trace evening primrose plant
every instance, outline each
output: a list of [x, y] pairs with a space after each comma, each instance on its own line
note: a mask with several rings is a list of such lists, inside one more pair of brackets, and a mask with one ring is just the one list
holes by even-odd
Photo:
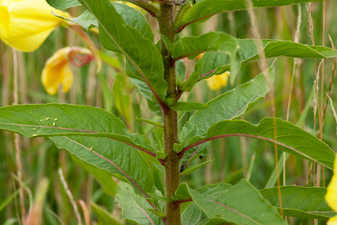
[[[155, 127], [148, 134], [131, 133], [126, 124], [115, 115], [101, 109], [84, 105], [50, 104], [9, 106], [0, 108], [0, 128], [29, 137], [49, 137], [58, 148], [66, 150], [89, 169], [99, 179], [100, 175], [109, 174], [108, 178], [100, 182], [122, 209], [122, 219], [135, 224], [166, 225], [195, 224], [249, 224], [279, 225], [288, 224], [283, 216], [327, 220], [335, 215], [324, 200], [326, 189], [297, 186], [279, 186], [259, 190], [246, 179], [233, 184], [222, 182], [194, 188], [189, 182], [182, 182], [182, 177], [193, 172], [206, 164], [196, 160], [208, 151], [208, 143], [214, 140], [230, 137], [246, 137], [273, 144], [279, 150], [320, 165], [333, 171], [335, 154], [328, 145], [315, 136], [288, 121], [278, 118], [262, 118], [257, 125], [239, 118], [270, 92], [272, 87], [273, 64], [259, 75], [241, 85], [237, 85], [236, 79], [242, 72], [242, 66], [253, 60], [264, 60], [269, 63], [268, 59], [283, 56], [297, 58], [309, 58], [324, 59], [337, 57], [337, 51], [323, 46], [312, 46], [290, 41], [270, 40], [239, 39], [223, 32], [210, 32], [197, 36], [184, 35], [184, 31], [191, 24], [203, 22], [214, 15], [232, 10], [246, 10], [249, 5], [245, 0], [194, 0], [182, 1], [178, 0], [129, 1], [142, 8], [158, 22], [160, 40], [156, 42], [151, 28], [144, 14], [126, 5], [106, 0], [48, 0], [50, 4], [57, 9], [64, 10], [70, 7], [79, 6], [84, 10], [82, 15], [71, 20], [86, 29], [97, 27], [101, 44], [106, 51], [111, 51], [123, 56], [123, 69], [140, 94], [147, 100], [148, 108], [161, 118], [161, 122], [147, 120]], [[186, 101], [184, 97], [202, 80], [225, 77], [226, 82], [214, 80], [211, 88], [225, 85], [228, 78], [234, 88], [205, 103]], [[252, 0], [253, 7], [274, 7], [297, 3], [311, 2], [314, 0], [278, 0], [270, 1]], [[201, 53], [205, 53], [196, 63], [193, 72], [187, 74], [183, 58], [194, 58]], [[51, 80], [50, 93], [54, 93], [61, 81]], [[47, 62], [46, 69], [54, 73], [62, 67], [53, 68], [53, 60]], [[98, 217], [115, 221], [112, 215], [96, 213]], [[115, 183], [109, 176], [113, 176], [119, 180], [117, 188]], [[258, 49], [259, 44], [262, 45], [264, 55]], [[66, 81], [63, 88], [68, 88], [70, 82]], [[96, 212], [99, 206], [91, 205]]]

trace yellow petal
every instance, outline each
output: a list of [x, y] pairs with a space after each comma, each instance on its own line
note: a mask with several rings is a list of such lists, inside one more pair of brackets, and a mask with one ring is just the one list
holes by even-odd
[[38, 34], [24, 37], [16, 37], [2, 38], [2, 41], [6, 44], [18, 50], [25, 52], [30, 52], [34, 51], [39, 48], [49, 35], [52, 31], [51, 29], [50, 31], [46, 31]]
[[34, 51], [40, 46], [57, 25], [58, 26], [63, 20], [53, 15], [52, 12], [61, 16], [67, 16], [67, 13], [55, 9], [48, 5], [45, 0], [2, 0], [0, 3], [0, 37], [4, 42], [12, 47], [22, 51]]
[[213, 76], [211, 77], [207, 79], [206, 79], [208, 87], [212, 90], [217, 90], [221, 88], [221, 86], [217, 81], [216, 76]]
[[198, 60], [199, 60], [203, 57], [204, 53], [202, 53], [196, 56], [197, 61]]
[[208, 85], [211, 90], [217, 90], [223, 87], [227, 86], [228, 80], [228, 76], [230, 75], [230, 71], [229, 73], [228, 71], [224, 73], [219, 75], [215, 75], [211, 77], [206, 80]]
[[73, 76], [71, 71], [69, 67], [68, 56], [68, 55], [71, 50], [70, 46], [59, 50], [47, 61], [45, 66], [42, 72], [42, 83], [46, 90], [48, 94], [52, 95], [56, 94], [58, 90], [60, 85], [62, 85], [64, 93], [65, 93], [69, 90], [72, 85], [73, 81]]
[[327, 221], [327, 225], [337, 225], [337, 216], [330, 218], [328, 222]]
[[[329, 206], [335, 211], [337, 211], [337, 157], [335, 158], [334, 167], [334, 174], [329, 185], [328, 184], [327, 193], [325, 197], [325, 198]], [[337, 224], [337, 218], [333, 217], [336, 219], [332, 220]]]
[[217, 80], [221, 85], [223, 87], [227, 86], [228, 82], [228, 78], [230, 74], [231, 73], [227, 71], [227, 72], [224, 73], [220, 75], [215, 76], [217, 77]]

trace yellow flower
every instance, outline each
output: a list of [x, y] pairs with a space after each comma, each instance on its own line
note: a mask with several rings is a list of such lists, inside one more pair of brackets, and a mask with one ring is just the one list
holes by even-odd
[[59, 25], [63, 20], [53, 15], [52, 12], [58, 15], [66, 17], [69, 14], [53, 8], [46, 3], [46, 0], [0, 0], [0, 38], [3, 42], [12, 47], [24, 52], [34, 51], [42, 45], [42, 44], [55, 27]]
[[206, 80], [209, 88], [213, 90], [217, 90], [223, 87], [227, 86], [228, 80], [228, 76], [229, 78], [230, 72], [228, 71], [224, 73], [219, 75], [214, 75]]
[[[58, 90], [60, 85], [62, 85], [64, 94], [68, 91], [72, 85], [73, 81], [73, 75], [68, 64], [71, 63], [76, 66], [81, 66], [85, 65], [91, 61], [94, 57], [88, 49], [77, 47], [67, 47], [57, 50], [52, 57], [48, 59], [42, 72], [42, 78], [41, 76], [42, 83], [46, 90], [48, 94], [52, 95], [56, 94]], [[82, 56], [79, 54], [85, 54]]]
[[[330, 207], [335, 211], [337, 212], [337, 157], [335, 158], [334, 169], [334, 174], [330, 183], [328, 186], [327, 191], [327, 195], [326, 193], [325, 199]], [[337, 225], [337, 216], [333, 217], [328, 221], [327, 225]]]

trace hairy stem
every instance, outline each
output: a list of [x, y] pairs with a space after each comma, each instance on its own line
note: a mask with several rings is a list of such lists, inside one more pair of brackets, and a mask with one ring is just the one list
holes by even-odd
[[[165, 151], [167, 155], [165, 162], [165, 170], [166, 192], [166, 197], [170, 198], [175, 192], [180, 183], [180, 179], [179, 156], [173, 149], [174, 144], [178, 142], [177, 116], [177, 112], [171, 109], [163, 110], [164, 128], [164, 133]], [[174, 64], [170, 52], [166, 48], [165, 44], [162, 42], [161, 46], [162, 50], [161, 52], [165, 69], [164, 74], [165, 79], [168, 85], [167, 97], [174, 99], [177, 99], [176, 77]], [[171, 42], [173, 42], [175, 38], [175, 34], [173, 26], [174, 18], [174, 4], [161, 4], [159, 20], [160, 32], [168, 37]], [[171, 225], [180, 225], [180, 204], [175, 204], [172, 202], [168, 201], [166, 205], [166, 224]]]

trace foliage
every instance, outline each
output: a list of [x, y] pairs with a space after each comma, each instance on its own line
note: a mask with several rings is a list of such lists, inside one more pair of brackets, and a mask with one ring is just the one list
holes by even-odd
[[[104, 49], [99, 51], [86, 37], [85, 41], [97, 60], [102, 60], [112, 68], [97, 72], [102, 94], [104, 102], [104, 110], [94, 106], [56, 103], [12, 105], [0, 107], [0, 129], [16, 133], [31, 138], [47, 137], [60, 149], [64, 149], [71, 154], [74, 162], [93, 176], [101, 186], [99, 196], [104, 194], [114, 201], [108, 206], [118, 210], [117, 205], [121, 208], [121, 218], [117, 218], [98, 204], [94, 199], [87, 199], [100, 224], [122, 224], [121, 220], [129, 224], [214, 224], [288, 224], [282, 216], [326, 220], [336, 215], [324, 201], [325, 188], [298, 186], [280, 186], [259, 190], [261, 180], [267, 181], [266, 176], [259, 180], [259, 174], [253, 170], [255, 155], [269, 148], [264, 142], [274, 144], [276, 161], [271, 160], [278, 173], [287, 167], [277, 165], [277, 150], [290, 154], [292, 160], [311, 163], [312, 167], [322, 168], [330, 176], [334, 161], [335, 153], [330, 146], [336, 141], [324, 140], [311, 131], [282, 118], [269, 117], [255, 112], [261, 110], [261, 105], [269, 111], [269, 104], [268, 95], [272, 96], [277, 88], [275, 81], [280, 79], [278, 70], [280, 61], [274, 61], [284, 55], [291, 64], [296, 64], [292, 58], [310, 58], [318, 61], [337, 57], [337, 50], [328, 47], [304, 44], [289, 40], [240, 38], [221, 31], [215, 31], [193, 35], [186, 35], [183, 30], [195, 31], [197, 26], [218, 14], [236, 10], [244, 10], [248, 8], [246, 0], [189, 0], [182, 4], [175, 0], [147, 1], [131, 1], [148, 12], [154, 18], [150, 18], [131, 6], [108, 0], [48, 0], [49, 5], [62, 10], [78, 6], [83, 14], [75, 18], [63, 18], [78, 29], [82, 30], [98, 32], [99, 41]], [[241, 165], [243, 173], [232, 163], [231, 174], [224, 183], [223, 177], [215, 184], [208, 184], [196, 176], [213, 164], [217, 164], [220, 157], [203, 161], [198, 160], [223, 144], [219, 139], [224, 138], [228, 139], [227, 151], [234, 152], [248, 147], [236, 144], [239, 139], [234, 137], [253, 139], [249, 152], [237, 157], [239, 153], [232, 153], [240, 162], [254, 154], [249, 165]], [[230, 75], [231, 87], [206, 103], [195, 97], [194, 92], [212, 96], [214, 92], [197, 89], [204, 79], [223, 74]], [[296, 3], [307, 3], [315, 0], [253, 0], [252, 4], [255, 8], [284, 6]], [[250, 69], [258, 74], [257, 62], [266, 62], [268, 68], [253, 78], [247, 75]], [[194, 64], [193, 71], [187, 62], [203, 52], [203, 57]], [[326, 100], [321, 96], [308, 99], [309, 108], [311, 103]], [[109, 73], [114, 70], [114, 87], [109, 87]], [[158, 20], [159, 30], [157, 34], [149, 20]], [[8, 203], [19, 192], [15, 192], [4, 203]], [[264, 52], [263, 58], [258, 46], [260, 42]], [[324, 107], [322, 102], [318, 106], [321, 114]], [[88, 96], [95, 91], [88, 88]], [[58, 83], [52, 92], [57, 93]], [[303, 116], [307, 117], [308, 111], [303, 111]], [[316, 71], [311, 79], [315, 80]], [[260, 163], [267, 167], [269, 163]], [[322, 67], [315, 64], [318, 70]]]

